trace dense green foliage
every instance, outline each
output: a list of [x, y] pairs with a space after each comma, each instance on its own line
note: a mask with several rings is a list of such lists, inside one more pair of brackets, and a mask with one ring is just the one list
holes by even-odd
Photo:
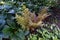
[[[43, 27], [38, 27], [40, 28], [35, 29], [33, 33], [31, 33], [31, 30], [23, 30], [21, 27], [21, 25], [17, 24], [15, 17], [15, 15], [17, 12], [20, 16], [23, 10], [22, 5], [25, 5], [29, 10], [29, 11], [37, 13], [44, 7], [48, 8], [48, 9], [48, 11], [52, 11], [49, 9], [51, 7], [57, 6], [56, 7], [58, 6], [57, 1], [58, 0], [2, 0], [4, 1], [1, 0], [0, 3], [0, 32], [3, 32], [6, 38], [7, 35], [9, 39], [10, 37], [10, 40], [27, 40], [25, 39], [30, 40], [60, 40], [60, 30], [57, 25], [56, 26], [53, 22], [53, 24], [49, 24], [49, 23], [43, 25]], [[55, 21], [54, 20], [54, 22], [55, 22]]]
[[[60, 29], [59, 28], [57, 28], [57, 26], [55, 24], [49, 25], [49, 24], [44, 25], [44, 27], [42, 27], [40, 29], [37, 29], [37, 31], [36, 31], [37, 33], [34, 34], [31, 34], [28, 36], [29, 37], [29, 40], [60, 40], [60, 37], [59, 36], [60, 36]], [[49, 26], [48, 26], [49, 25]], [[48, 26], [48, 27], [47, 26]]]

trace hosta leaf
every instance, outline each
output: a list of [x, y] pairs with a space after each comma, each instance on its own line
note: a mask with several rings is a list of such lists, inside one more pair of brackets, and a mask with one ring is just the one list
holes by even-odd
[[2, 37], [0, 37], [0, 40], [2, 40]]
[[43, 38], [39, 38], [38, 40], [45, 40]]
[[56, 35], [54, 38], [53, 36], [53, 40], [59, 40]]
[[47, 38], [50, 38], [50, 35], [47, 34], [43, 35]]
[[8, 12], [8, 13], [13, 14], [15, 13], [15, 9], [14, 11], [13, 9]]
[[4, 29], [1, 31], [5, 34], [10, 35], [9, 28], [10, 30], [9, 26], [5, 25]]
[[30, 35], [33, 36], [29, 39], [32, 40], [37, 40], [37, 35]]

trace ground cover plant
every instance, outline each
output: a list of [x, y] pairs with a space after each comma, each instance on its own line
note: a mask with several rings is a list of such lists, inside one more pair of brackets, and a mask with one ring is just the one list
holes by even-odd
[[[0, 3], [0, 35], [3, 35], [1, 36], [0, 36], [0, 40], [60, 40], [60, 27], [59, 29], [60, 25], [59, 27], [60, 23], [60, 17], [59, 19], [60, 15], [59, 17], [60, 14], [58, 12], [59, 10], [58, 9], [60, 8], [58, 2], [57, 4], [57, 0], [1, 0]], [[59, 8], [57, 9], [53, 10], [55, 9], [53, 8]], [[57, 12], [55, 11], [58, 10]]]

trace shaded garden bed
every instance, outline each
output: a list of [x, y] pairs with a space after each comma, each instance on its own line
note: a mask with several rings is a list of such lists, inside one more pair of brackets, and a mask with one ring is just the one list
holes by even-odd
[[13, 1], [15, 0], [9, 1], [4, 0], [6, 1], [1, 1], [0, 4], [0, 8], [1, 6], [0, 11], [0, 25], [1, 23], [0, 27], [1, 25], [0, 30], [2, 33], [5, 33], [3, 34], [7, 36], [8, 34], [8, 38], [6, 38], [2, 37], [2, 40], [60, 40], [60, 28], [59, 30], [60, 26], [60, 8], [58, 3], [56, 2], [58, 1], [51, 0], [51, 2], [47, 0], [48, 1], [44, 0], [46, 1], [42, 0], [36, 0], [38, 1], [34, 0], [27, 0], [29, 1], [25, 0], [22, 1], [20, 0], [21, 1], [17, 0]]

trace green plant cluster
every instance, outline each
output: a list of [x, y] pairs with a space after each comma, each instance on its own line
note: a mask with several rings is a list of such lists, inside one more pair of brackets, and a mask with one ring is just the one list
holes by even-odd
[[57, 4], [57, 0], [2, 0], [8, 2], [8, 1], [17, 2], [20, 4], [19, 2], [23, 3], [32, 11], [39, 12], [39, 11], [41, 8], [46, 6], [47, 7], [59, 6]]
[[[27, 40], [25, 39], [30, 40], [60, 40], [60, 28], [59, 30], [58, 26], [55, 25], [54, 27], [51, 23], [51, 25], [47, 23], [47, 24], [44, 25], [44, 26], [37, 29], [36, 29], [34, 33], [32, 33], [28, 30], [23, 30], [21, 27], [21, 25], [18, 25], [15, 19], [15, 14], [17, 13], [20, 15], [22, 15], [18, 13], [20, 13], [21, 13], [22, 9], [22, 5], [23, 3], [26, 7], [27, 5], [27, 9], [28, 7], [31, 12], [32, 12], [36, 11], [34, 12], [40, 12], [38, 11], [44, 7], [49, 7], [47, 8], [51, 7], [56, 6], [57, 2], [56, 4], [56, 1], [52, 0], [22, 0], [24, 1], [20, 0], [14, 0], [16, 1], [12, 0], [14, 1], [11, 0], [7, 1], [9, 0], [4, 0], [0, 2], [0, 31], [4, 33], [5, 36], [9, 36], [7, 37], [11, 39], [9, 40]], [[51, 2], [50, 3], [50, 1], [51, 1]], [[48, 26], [45, 26], [46, 25]]]
[[45, 26], [39, 29], [38, 28], [36, 32], [38, 33], [32, 34], [31, 33], [28, 37], [30, 38], [27, 39], [32, 40], [60, 40], [60, 36], [59, 38], [60, 34], [60, 29], [58, 28], [57, 27], [55, 24], [49, 25], [51, 24], [45, 24], [50, 26], [48, 26], [48, 27], [44, 25]]

